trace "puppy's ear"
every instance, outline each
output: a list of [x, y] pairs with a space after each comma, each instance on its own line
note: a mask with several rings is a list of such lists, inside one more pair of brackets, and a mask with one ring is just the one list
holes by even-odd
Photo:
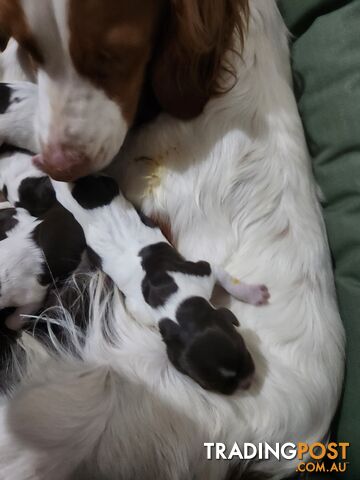
[[167, 300], [170, 296], [178, 290], [178, 287], [172, 277], [166, 273], [161, 272], [157, 272], [151, 275], [146, 275], [142, 283], [142, 292], [145, 300], [151, 307], [156, 308], [162, 306]]
[[167, 15], [162, 19], [163, 31], [158, 41], [158, 47], [155, 52], [152, 71], [152, 84], [155, 95], [162, 109], [173, 116], [183, 119], [191, 119], [200, 114], [209, 98], [215, 94], [221, 93], [225, 90], [221, 83], [221, 75], [222, 71], [234, 73], [232, 65], [226, 63], [225, 55], [227, 51], [235, 48], [235, 42], [242, 44], [247, 24], [248, 12], [248, 0], [170, 0]]
[[237, 318], [229, 309], [223, 308], [221, 308], [215, 311], [218, 316], [220, 316], [220, 321], [223, 321], [234, 326], [240, 326], [239, 320]]

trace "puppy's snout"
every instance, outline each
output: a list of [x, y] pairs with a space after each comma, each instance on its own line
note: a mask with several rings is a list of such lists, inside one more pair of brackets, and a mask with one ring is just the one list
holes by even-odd
[[34, 157], [33, 162], [38, 168], [55, 180], [70, 182], [87, 175], [91, 172], [91, 160], [82, 152], [67, 146], [57, 145], [49, 145], [43, 149], [42, 153]]

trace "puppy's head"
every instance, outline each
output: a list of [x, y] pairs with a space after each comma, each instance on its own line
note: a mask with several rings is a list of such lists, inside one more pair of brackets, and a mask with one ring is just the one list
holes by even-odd
[[204, 299], [197, 297], [192, 297], [183, 302], [178, 309], [176, 314], [177, 324], [169, 319], [162, 319], [159, 325], [161, 334], [166, 345], [169, 359], [178, 370], [188, 375], [204, 388], [224, 394], [231, 394], [238, 388], [248, 389], [255, 371], [254, 363], [242, 337], [233, 326], [239, 325], [236, 317], [227, 309], [215, 309]]
[[36, 0], [0, 0], [0, 48], [5, 48], [9, 36], [14, 37], [20, 46], [31, 58], [31, 63], [36, 67], [39, 90], [36, 124], [36, 133], [41, 152], [36, 164], [56, 180], [70, 181], [105, 167], [119, 150], [129, 129], [134, 121], [146, 78], [155, 99], [163, 110], [179, 118], [188, 119], [200, 114], [209, 98], [222, 90], [219, 81], [222, 71], [232, 70], [225, 60], [225, 52], [233, 47], [234, 31], [243, 37], [248, 13], [248, 0], [106, 0], [61, 0], [40, 2]]

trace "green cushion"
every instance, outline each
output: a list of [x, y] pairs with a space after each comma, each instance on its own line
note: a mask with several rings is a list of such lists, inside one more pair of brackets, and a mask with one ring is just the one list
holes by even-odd
[[325, 199], [323, 206], [329, 241], [334, 261], [335, 276], [340, 310], [347, 334], [347, 368], [343, 399], [333, 433], [339, 441], [351, 442], [349, 471], [341, 477], [350, 480], [360, 480], [360, 195], [360, 0], [280, 0], [279, 4], [289, 29], [293, 34], [292, 57], [295, 88], [312, 158], [315, 177], [323, 192]]

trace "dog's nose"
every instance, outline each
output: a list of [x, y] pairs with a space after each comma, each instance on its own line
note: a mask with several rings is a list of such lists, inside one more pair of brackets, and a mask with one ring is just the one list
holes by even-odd
[[43, 152], [33, 158], [34, 165], [54, 179], [58, 181], [73, 181], [80, 177], [88, 175], [91, 171], [91, 161], [86, 155], [72, 148], [59, 145], [49, 145], [43, 149]]

